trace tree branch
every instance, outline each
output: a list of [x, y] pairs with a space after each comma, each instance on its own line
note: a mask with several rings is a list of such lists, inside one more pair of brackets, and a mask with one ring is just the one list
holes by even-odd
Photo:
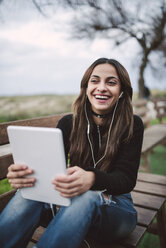
[[41, 5], [36, 2], [36, 0], [32, 0], [32, 2], [35, 6], [36, 8], [40, 13], [41, 14], [45, 17], [47, 17], [47, 15], [43, 12], [42, 7]]

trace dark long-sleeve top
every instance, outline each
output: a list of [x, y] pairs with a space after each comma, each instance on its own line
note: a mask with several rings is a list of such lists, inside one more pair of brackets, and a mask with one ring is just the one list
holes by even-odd
[[[107, 172], [103, 172], [96, 168], [95, 169], [93, 165], [89, 165], [86, 169], [88, 171], [93, 171], [95, 174], [95, 181], [91, 189], [92, 190], [106, 190], [107, 193], [113, 195], [118, 195], [126, 193], [131, 192], [135, 186], [136, 182], [140, 159], [142, 145], [144, 128], [142, 121], [138, 116], [134, 115], [133, 135], [129, 142], [121, 141], [119, 148], [117, 153], [111, 162], [111, 164]], [[72, 128], [72, 115], [66, 115], [58, 122], [57, 128], [62, 129], [64, 142], [66, 157], [70, 147], [69, 140]], [[98, 143], [95, 138], [98, 137], [97, 128], [96, 129], [96, 133], [93, 133], [94, 142], [94, 146], [98, 147]]]

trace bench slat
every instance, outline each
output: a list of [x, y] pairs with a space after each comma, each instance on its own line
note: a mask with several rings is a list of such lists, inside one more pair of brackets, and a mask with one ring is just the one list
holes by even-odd
[[[45, 228], [41, 226], [39, 226], [35, 231], [33, 235], [31, 241], [32, 239], [32, 242], [36, 243], [40, 238], [44, 232], [45, 230]], [[87, 238], [86, 239], [90, 245], [90, 247], [101, 248], [101, 244], [97, 244], [94, 240]], [[102, 244], [102, 248], [110, 248], [108, 247], [115, 248], [123, 248], [125, 247], [119, 244], [115, 244], [110, 246], [109, 244]], [[80, 248], [82, 248], [87, 247], [85, 243], [83, 241]]]
[[146, 209], [139, 207], [135, 207], [138, 213], [138, 224], [142, 226], [148, 227], [151, 224], [155, 217], [157, 213], [157, 211]]
[[9, 165], [13, 164], [14, 163], [12, 155], [10, 154], [11, 155], [7, 155], [0, 157], [0, 179], [6, 178], [6, 177], [8, 170]]
[[39, 127], [56, 127], [58, 122], [63, 116], [67, 114], [67, 113], [63, 114], [60, 114], [52, 116], [29, 119], [18, 121], [14, 121], [5, 123], [1, 123], [0, 126], [0, 145], [3, 145], [8, 143], [7, 127], [10, 125], [30, 126]]
[[151, 195], [146, 194], [137, 192], [132, 192], [131, 194], [133, 198], [134, 205], [137, 206], [146, 208], [154, 210], [159, 210], [161, 207], [165, 202], [166, 201], [164, 197], [162, 197]]
[[134, 189], [134, 191], [142, 192], [143, 193], [147, 193], [158, 196], [162, 196], [165, 197], [166, 195], [166, 187], [165, 185], [161, 185], [150, 183], [143, 182], [139, 181], [137, 181], [137, 183]]
[[157, 145], [162, 142], [166, 139], [166, 125], [164, 124], [157, 124], [159, 125], [155, 125], [150, 127], [146, 129], [145, 128], [144, 135], [142, 150], [142, 153], [148, 152], [149, 151]]
[[[114, 248], [129, 247], [133, 247], [133, 248], [137, 246], [144, 234], [146, 230], [146, 228], [141, 226], [136, 226], [135, 230], [126, 238], [121, 241], [120, 240], [120, 244], [116, 244], [112, 245], [108, 244], [102, 244], [102, 245], [96, 242], [95, 241], [88, 238], [86, 239], [90, 245], [91, 246], [97, 248]], [[39, 239], [43, 233], [45, 229], [46, 228], [40, 227], [37, 228], [33, 235], [32, 240], [32, 241], [36, 243]], [[83, 248], [83, 244], [82, 243], [81, 248]]]
[[139, 181], [143, 181], [151, 183], [161, 184], [162, 185], [166, 185], [166, 176], [153, 174], [149, 173], [147, 173], [139, 172], [138, 175], [138, 179]]
[[120, 244], [126, 245], [126, 247], [130, 247], [132, 248], [137, 247], [140, 242], [146, 231], [146, 228], [141, 226], [139, 226], [137, 225], [133, 232], [126, 238], [121, 241], [120, 240]]
[[6, 155], [11, 154], [11, 151], [10, 144], [5, 144], [7, 145], [1, 145], [0, 148], [0, 157]]

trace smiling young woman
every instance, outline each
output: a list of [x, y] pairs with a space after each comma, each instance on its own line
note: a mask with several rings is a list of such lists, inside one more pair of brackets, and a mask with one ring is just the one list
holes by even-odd
[[[57, 127], [62, 130], [64, 142], [66, 157], [70, 154], [70, 165], [67, 169], [67, 174], [63, 176], [55, 176], [52, 182], [53, 186], [62, 196], [71, 198], [71, 205], [67, 207], [61, 206], [57, 214], [53, 217], [45, 231], [35, 247], [42, 248], [48, 247], [52, 248], [56, 247], [61, 248], [78, 248], [88, 232], [94, 239], [104, 240], [110, 242], [125, 237], [135, 228], [137, 221], [137, 213], [133, 204], [130, 192], [135, 187], [140, 158], [143, 135], [143, 123], [139, 117], [133, 115], [132, 104], [132, 89], [129, 76], [125, 68], [116, 60], [104, 58], [100, 58], [93, 63], [87, 70], [82, 79], [80, 93], [74, 104], [73, 115], [67, 115], [60, 120]], [[40, 202], [24, 199], [21, 195], [19, 190], [9, 203], [0, 216], [0, 247], [10, 248], [13, 247], [20, 247], [25, 248], [31, 237], [35, 228], [39, 222], [42, 213], [49, 208], [48, 204]], [[33, 170], [27, 166], [14, 164], [9, 167], [8, 177], [12, 186], [16, 188], [35, 186], [35, 179], [33, 175]], [[6, 235], [10, 232], [10, 238]]]
[[[80, 93], [74, 104], [74, 110], [73, 127], [70, 139], [71, 141], [70, 152], [71, 164], [75, 164], [77, 162], [81, 163], [84, 169], [94, 162], [91, 155], [91, 150], [87, 148], [87, 127], [85, 124], [87, 120], [85, 113], [86, 110], [91, 129], [90, 136], [91, 136], [95, 128], [94, 121], [97, 126], [97, 130], [102, 129], [102, 139], [101, 146], [98, 152], [98, 157], [100, 157], [104, 154], [107, 140], [108, 131], [111, 124], [111, 139], [108, 140], [108, 148], [105, 155], [105, 159], [98, 164], [101, 170], [106, 171], [110, 166], [110, 164], [118, 150], [119, 143], [126, 131], [127, 135], [125, 138], [126, 142], [130, 139], [133, 133], [133, 124], [134, 122], [132, 104], [132, 87], [128, 73], [124, 67], [117, 61], [113, 59], [101, 58], [93, 63], [86, 71], [82, 79]], [[101, 115], [106, 118], [98, 118], [97, 114]], [[75, 133], [76, 128], [78, 130], [79, 136]], [[116, 113], [112, 119], [114, 109]], [[100, 99], [104, 96], [104, 100]]]

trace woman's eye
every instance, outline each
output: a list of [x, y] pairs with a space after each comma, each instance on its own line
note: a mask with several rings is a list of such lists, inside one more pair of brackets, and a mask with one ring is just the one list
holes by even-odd
[[118, 84], [114, 81], [108, 81], [108, 83], [107, 81], [108, 85], [114, 85]]
[[98, 81], [94, 79], [93, 78], [90, 82], [94, 83], [98, 83]]

